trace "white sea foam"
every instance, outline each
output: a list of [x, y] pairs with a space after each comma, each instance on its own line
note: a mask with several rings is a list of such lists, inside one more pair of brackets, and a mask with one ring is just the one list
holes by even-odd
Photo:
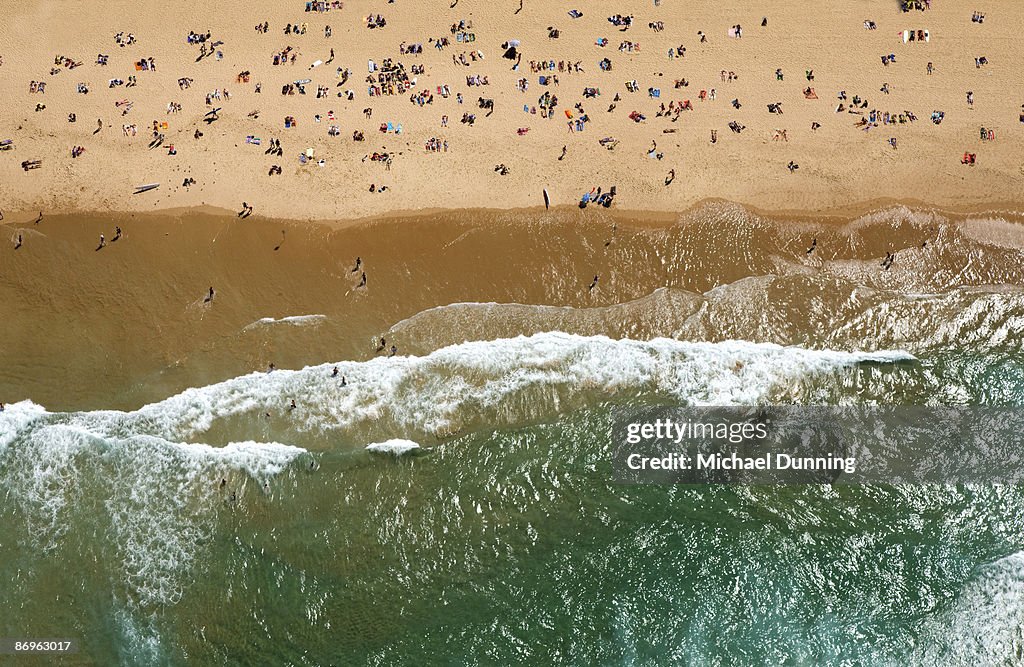
[[[40, 407], [25, 403], [0, 416], [0, 429], [12, 432], [11, 422], [21, 427], [0, 451], [0, 485], [29, 528], [22, 540], [44, 554], [60, 549], [69, 530], [86, 524], [108, 537], [102, 543], [114, 551], [100, 556], [119, 567], [124, 603], [144, 609], [177, 602], [215, 525], [216, 509], [221, 501], [220, 480], [231, 477], [231, 492], [240, 493], [251, 479], [262, 489], [306, 450], [277, 443], [238, 442], [222, 447], [174, 442], [141, 433], [118, 438], [91, 430], [76, 415], [44, 413]], [[122, 413], [93, 413], [92, 421], [103, 420], [99, 415], [118, 415]], [[95, 513], [97, 497], [105, 512]]]
[[[201, 388], [191, 389], [132, 413], [103, 415], [102, 421], [176, 441], [188, 440], [209, 429], [217, 420], [261, 415], [266, 411], [280, 411], [290, 397], [298, 397], [299, 409], [290, 416], [291, 427], [312, 431], [355, 429], [375, 424], [389, 435], [424, 433], [444, 434], [481, 421], [494, 426], [550, 416], [598, 401], [644, 394], [666, 394], [692, 405], [755, 404], [804, 377], [868, 361], [902, 361], [914, 358], [904, 351], [863, 353], [805, 349], [744, 342], [695, 343], [666, 339], [640, 341], [578, 336], [555, 332], [510, 339], [464, 343], [443, 348], [423, 357], [393, 357], [251, 374]], [[343, 387], [330, 371], [335, 364], [348, 383]]]
[[375, 453], [392, 455], [398, 457], [414, 452], [421, 449], [420, 445], [416, 442], [404, 439], [390, 439], [383, 442], [369, 444], [364, 448], [368, 451]]
[[262, 318], [248, 325], [243, 329], [247, 330], [277, 324], [286, 324], [294, 326], [307, 326], [316, 325], [327, 319], [327, 316], [322, 314], [311, 314], [307, 315], [287, 316], [282, 318], [266, 317]]
[[[281, 409], [287, 397], [299, 397], [299, 408], [289, 416], [289, 427], [314, 431], [367, 429], [410, 438], [421, 432], [440, 435], [475, 427], [492, 427], [550, 418], [593, 402], [647, 394], [670, 395], [692, 405], [752, 404], [768, 400], [773, 391], [810, 375], [868, 361], [899, 361], [913, 358], [904, 352], [857, 353], [810, 350], [744, 342], [692, 343], [660, 338], [647, 342], [548, 333], [525, 337], [454, 345], [421, 357], [394, 357], [336, 364], [348, 380], [346, 387], [331, 374], [332, 363], [298, 370], [255, 373], [182, 393], [132, 412], [106, 411], [52, 414], [29, 402], [15, 403], [0, 415], [0, 483], [31, 525], [40, 526], [28, 538], [42, 551], [55, 549], [86, 503], [79, 502], [87, 491], [104, 499], [107, 533], [130, 598], [142, 607], [176, 602], [212, 530], [221, 500], [217, 482], [228, 475], [244, 488], [248, 479], [262, 487], [303, 453], [303, 449], [275, 443], [240, 442], [218, 447], [188, 443], [220, 420], [239, 418], [230, 424], [257, 424], [265, 411]], [[368, 450], [398, 455], [412, 452], [416, 442], [392, 440], [369, 445]]]
[[1021, 629], [1024, 616], [1024, 552], [1018, 552], [981, 567], [951, 608], [929, 620], [924, 630], [919, 652], [911, 657], [910, 665], [1001, 665], [1020, 664], [1020, 657], [1024, 652], [1024, 636]]

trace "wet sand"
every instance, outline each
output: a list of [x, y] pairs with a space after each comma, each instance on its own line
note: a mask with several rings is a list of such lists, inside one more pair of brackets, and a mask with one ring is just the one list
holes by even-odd
[[[641, 221], [607, 211], [467, 211], [330, 225], [239, 218], [211, 211], [107, 216], [46, 216], [40, 224], [7, 220], [0, 231], [7, 246], [0, 255], [0, 294], [6, 324], [0, 331], [0, 401], [28, 398], [53, 410], [140, 406], [191, 386], [199, 386], [267, 367], [292, 368], [335, 360], [371, 358], [382, 335], [403, 354], [421, 354], [446, 344], [554, 330], [645, 339], [655, 336], [715, 340], [731, 337], [794, 344], [813, 342], [830, 321], [852, 316], [849, 305], [871, 294], [939, 293], [970, 286], [1021, 284], [1024, 228], [1003, 216], [937, 214], [896, 207], [856, 216], [843, 223], [764, 218], [735, 205], [711, 203], [670, 222]], [[882, 267], [888, 252], [896, 253], [890, 269]], [[122, 238], [112, 242], [115, 225], [124, 229]], [[97, 251], [99, 234], [106, 234], [107, 246]], [[868, 333], [855, 347], [873, 345]], [[23, 247], [13, 250], [16, 235], [23, 235]]]

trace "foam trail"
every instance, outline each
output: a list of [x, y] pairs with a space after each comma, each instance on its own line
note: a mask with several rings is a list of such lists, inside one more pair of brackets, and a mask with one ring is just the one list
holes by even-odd
[[[26, 547], [48, 555], [61, 549], [69, 532], [79, 525], [92, 525], [104, 536], [102, 558], [117, 565], [118, 576], [111, 582], [114, 595], [135, 609], [177, 603], [215, 528], [216, 510], [226, 493], [239, 500], [252, 481], [260, 492], [271, 492], [271, 482], [306, 450], [279, 443], [235, 442], [222, 447], [175, 442], [142, 433], [116, 438], [84, 427], [74, 416], [48, 413], [30, 402], [22, 402], [0, 414], [0, 486], [8, 503], [32, 529], [19, 537]], [[93, 506], [99, 497], [105, 511], [96, 516]]]
[[[649, 341], [613, 340], [603, 336], [586, 337], [555, 332], [508, 339], [464, 343], [443, 348], [421, 357], [377, 358], [369, 361], [329, 363], [300, 370], [254, 373], [202, 388], [194, 388], [131, 413], [105, 413], [91, 428], [108, 428], [115, 424], [175, 441], [187, 440], [210, 429], [218, 419], [244, 418], [253, 422], [266, 411], [280, 412], [289, 397], [299, 397], [300, 408], [289, 419], [290, 427], [312, 432], [367, 428], [383, 429], [389, 436], [442, 435], [482, 422], [492, 426], [513, 425], [534, 419], [546, 418], [599, 401], [645, 394], [668, 395], [690, 405], [742, 405], [768, 401], [776, 391], [809, 376], [867, 362], [900, 362], [914, 359], [902, 351], [861, 353], [804, 349], [735, 341], [715, 343], [686, 342], [662, 338]], [[331, 374], [333, 365], [348, 379], [345, 387]]]
[[370, 452], [380, 454], [386, 454], [398, 457], [419, 451], [421, 448], [418, 443], [409, 440], [396, 438], [382, 442], [369, 444], [364, 448]]
[[288, 324], [294, 326], [307, 326], [316, 325], [327, 319], [327, 316], [322, 314], [310, 314], [308, 315], [287, 316], [282, 318], [266, 317], [262, 318], [246, 326], [243, 330], [249, 330], [265, 326], [277, 324]]
[[1017, 552], [980, 568], [974, 578], [967, 584], [954, 604], [947, 612], [929, 620], [920, 643], [921, 649], [911, 656], [910, 665], [938, 665], [1019, 664], [1024, 654], [1024, 634], [1021, 629], [1024, 621], [1024, 552]]

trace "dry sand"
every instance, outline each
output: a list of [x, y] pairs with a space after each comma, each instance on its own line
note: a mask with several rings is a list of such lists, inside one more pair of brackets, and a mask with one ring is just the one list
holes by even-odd
[[[234, 210], [247, 200], [259, 215], [291, 219], [347, 219], [420, 209], [536, 207], [547, 187], [555, 204], [572, 204], [593, 187], [617, 185], [616, 207], [640, 211], [679, 211], [707, 198], [733, 200], [764, 210], [814, 212], [883, 198], [957, 208], [1019, 201], [1024, 170], [1018, 114], [1024, 97], [1016, 64], [1024, 13], [1012, 0], [985, 3], [985, 23], [971, 22], [972, 6], [951, 0], [933, 0], [931, 10], [901, 13], [895, 0], [830, 3], [661, 0], [575, 3], [527, 0], [517, 15], [518, 0], [450, 0], [346, 1], [344, 8], [321, 14], [304, 12], [304, 0], [281, 2], [160, 3], [27, 0], [0, 7], [0, 76], [6, 96], [0, 108], [0, 140], [13, 139], [17, 148], [0, 154], [0, 209], [33, 217], [36, 211], [145, 211], [206, 205]], [[409, 94], [370, 98], [367, 94], [367, 61], [390, 59], [425, 66], [413, 91], [448, 85], [453, 96], [422, 107], [410, 103]], [[871, 110], [916, 113], [917, 122], [862, 130], [853, 127], [860, 116], [835, 112], [839, 90], [868, 99]], [[559, 86], [542, 87], [527, 63], [550, 59], [581, 63], [584, 73], [558, 73]], [[200, 47], [186, 44], [187, 31], [211, 32], [224, 56], [196, 60]], [[553, 120], [523, 112], [547, 89], [560, 98]], [[217, 89], [229, 89], [218, 122], [205, 125], [205, 95]], [[590, 121], [583, 132], [569, 133], [564, 112], [581, 102]], [[521, 39], [522, 64], [516, 73], [502, 56], [502, 42]], [[661, 102], [692, 101], [677, 122], [655, 116]], [[449, 26], [462, 19], [472, 21], [473, 44], [456, 43]], [[148, 150], [153, 120], [169, 123], [163, 148]], [[272, 54], [290, 45], [299, 51], [295, 65], [271, 66]], [[902, 43], [898, 30], [929, 29], [929, 43]], [[311, 77], [305, 95], [281, 96], [282, 84]], [[480, 49], [486, 58], [467, 66], [453, 64], [451, 55]], [[633, 27], [622, 33], [606, 19], [616, 13], [635, 15]], [[432, 136], [449, 142], [448, 153], [427, 153], [423, 143]], [[392, 168], [362, 158], [376, 150], [394, 153]], [[298, 155], [309, 147], [326, 165], [299, 165]], [[403, 123], [403, 135], [381, 134], [376, 128], [383, 122]], [[384, 15], [388, 25], [370, 31], [364, 20], [369, 13]], [[334, 111], [341, 136], [328, 137], [329, 121], [313, 121]], [[135, 75], [138, 86], [109, 88], [107, 80]], [[136, 35], [137, 43], [122, 49], [113, 39], [119, 31]], [[283, 157], [263, 154], [270, 138], [282, 140]], [[423, 55], [400, 55], [401, 43], [423, 43]], [[479, 96], [495, 99], [493, 116], [475, 107]], [[284, 24], [306, 22], [307, 34], [285, 35]], [[160, 190], [132, 197], [133, 186], [156, 182]], [[136, 71], [133, 62], [154, 57], [157, 71]], [[338, 66], [352, 70], [350, 83], [336, 88]], [[466, 75], [488, 76], [489, 86], [468, 87]], [[53, 63], [56, 55], [84, 63], [73, 70]], [[428, 39], [445, 36], [453, 42], [439, 53]], [[641, 45], [639, 54], [617, 50], [625, 39]], [[43, 168], [24, 172], [19, 163], [42, 158]], [[976, 167], [959, 164], [964, 151], [978, 154]], [[782, 101], [785, 115], [769, 115], [765, 104]], [[981, 126], [995, 129], [996, 141], [979, 140]], [[620, 140], [613, 152], [597, 144], [605, 136]], [[29, 94], [32, 80], [46, 82], [45, 94]], [[668, 59], [667, 50], [685, 45], [685, 58]], [[464, 111], [478, 115], [473, 127], [458, 122]], [[600, 88], [600, 98], [583, 99], [584, 86]], [[946, 112], [941, 126], [928, 121], [933, 109]], [[716, 100], [699, 101], [699, 91], [715, 88]], [[138, 136], [123, 137], [123, 124], [137, 124]], [[735, 23], [744, 27], [741, 40], [726, 36]], [[283, 130], [284, 116], [296, 116], [298, 128]], [[334, 47], [335, 61], [310, 70], [313, 61], [326, 60]], [[624, 82], [636, 79], [641, 92], [627, 94]], [[126, 116], [114, 102], [127, 99], [134, 104]], [[720, 70], [735, 71], [738, 81], [722, 82]], [[728, 131], [732, 119], [747, 127], [741, 135]], [[352, 102], [334, 96], [349, 87], [356, 93]], [[317, 85], [329, 86], [330, 98], [316, 99]], [[774, 129], [785, 129], [789, 141], [772, 141]], [[813, 85], [819, 100], [804, 99], [803, 88]], [[638, 124], [626, 117], [635, 109], [648, 117]], [[192, 77], [191, 89], [179, 91], [178, 78]], [[614, 70], [600, 72], [598, 60], [610, 58]], [[879, 57], [892, 52], [898, 60], [886, 68]], [[244, 143], [247, 134], [262, 138], [261, 148]], [[94, 64], [98, 53], [110, 54], [107, 67]], [[686, 77], [691, 85], [674, 91], [673, 80]], [[166, 114], [168, 102], [181, 103], [181, 113]], [[368, 192], [370, 183], [389, 187], [384, 194]], [[653, 140], [663, 160], [646, 156]], [[250, 83], [237, 83], [238, 72], [251, 71]], [[76, 144], [87, 149], [77, 160], [69, 157]], [[271, 24], [267, 35], [253, 30], [263, 20]], [[512, 169], [506, 177], [494, 172], [499, 162]], [[365, 131], [365, 142], [352, 142], [353, 130]], [[521, 76], [530, 82], [526, 93], [515, 88]], [[579, 20], [566, 15], [573, 6], [585, 12]], [[649, 87], [661, 88], [660, 101], [647, 96]], [[272, 164], [282, 166], [282, 176], [267, 176]], [[187, 176], [198, 182], [188, 190], [179, 186]], [[653, 20], [665, 23], [661, 33], [647, 27]], [[560, 29], [559, 39], [548, 39], [548, 26]], [[89, 84], [88, 95], [75, 93], [79, 82]], [[975, 68], [977, 56], [987, 56], [988, 66]], [[622, 97], [613, 112], [606, 111], [618, 92]], [[793, 175], [785, 167], [790, 160], [801, 166]], [[784, 69], [785, 81], [775, 81], [775, 68]], [[865, 19], [876, 21], [877, 30], [865, 30]], [[676, 182], [663, 185], [671, 168]]]

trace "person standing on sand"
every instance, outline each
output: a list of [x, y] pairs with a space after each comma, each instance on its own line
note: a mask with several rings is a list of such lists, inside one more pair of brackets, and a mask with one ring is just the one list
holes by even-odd
[[215, 295], [215, 291], [213, 287], [211, 286], [210, 286], [208, 291], [208, 295], [204, 301], [208, 303], [213, 301]]

